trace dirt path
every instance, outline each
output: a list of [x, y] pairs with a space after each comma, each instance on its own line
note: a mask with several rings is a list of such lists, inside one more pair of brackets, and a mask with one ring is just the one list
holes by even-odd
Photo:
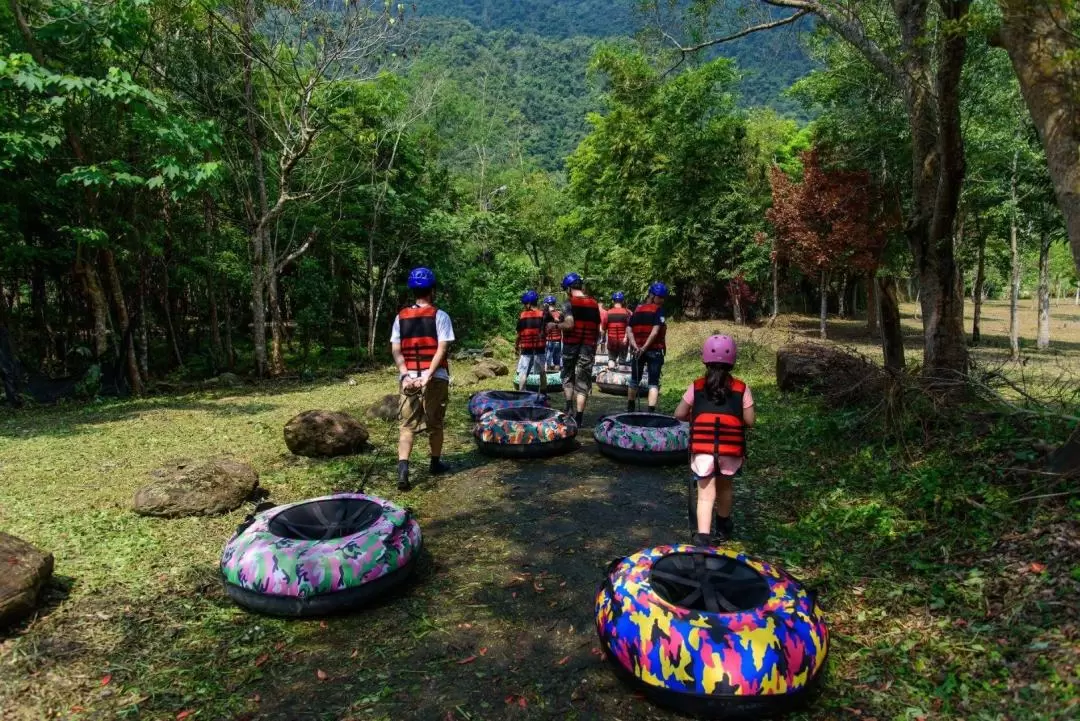
[[[258, 719], [378, 718], [449, 719], [557, 718], [562, 719], [657, 719], [676, 718], [651, 706], [616, 681], [600, 656], [593, 621], [593, 599], [604, 569], [611, 560], [651, 545], [687, 540], [685, 468], [656, 469], [617, 465], [600, 456], [589, 430], [601, 415], [624, 409], [624, 398], [593, 396], [587, 413], [580, 448], [565, 456], [539, 461], [492, 461], [479, 456], [459, 433], [452, 444], [460, 451], [448, 457], [461, 469], [433, 485], [422, 484], [423, 506], [420, 518], [430, 556], [415, 583], [402, 595], [363, 615], [328, 622], [356, 639], [327, 649], [322, 662], [317, 651], [308, 651], [303, 666], [328, 667], [355, 643], [357, 671], [311, 689], [310, 674], [266, 686]], [[329, 708], [349, 708], [345, 716], [330, 715]]]

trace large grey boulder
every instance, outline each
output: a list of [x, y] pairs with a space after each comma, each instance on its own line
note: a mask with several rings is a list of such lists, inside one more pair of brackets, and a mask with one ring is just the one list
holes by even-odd
[[42, 587], [52, 575], [54, 562], [52, 554], [41, 550], [30, 544], [14, 536], [0, 531], [0, 566], [4, 570], [0, 575], [0, 628], [6, 627], [33, 611], [37, 605]]
[[140, 515], [170, 518], [227, 513], [240, 507], [253, 493], [258, 485], [258, 473], [249, 465], [228, 457], [220, 457], [201, 462], [179, 461], [151, 472], [153, 480], [136, 492], [133, 502], [133, 510]]
[[297, 415], [288, 422], [284, 429], [285, 442], [290, 451], [298, 455], [312, 457], [329, 457], [354, 454], [364, 450], [370, 435], [366, 427], [347, 414], [340, 412], [321, 410], [310, 410]]

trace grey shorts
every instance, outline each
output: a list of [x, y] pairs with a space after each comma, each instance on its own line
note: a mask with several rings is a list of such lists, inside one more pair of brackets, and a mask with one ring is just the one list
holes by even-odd
[[595, 346], [587, 345], [568, 346], [564, 344], [563, 351], [562, 381], [564, 389], [572, 389], [575, 394], [589, 395], [592, 385], [592, 372], [595, 356]]

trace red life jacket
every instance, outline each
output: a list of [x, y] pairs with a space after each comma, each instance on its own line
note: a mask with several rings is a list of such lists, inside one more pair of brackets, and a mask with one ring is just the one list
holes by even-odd
[[[547, 331], [546, 338], [548, 342], [560, 342], [562, 339], [562, 330], [557, 327]], [[563, 318], [561, 312], [556, 310], [550, 310], [551, 321], [557, 324], [562, 322]]]
[[627, 327], [630, 316], [630, 312], [624, 308], [613, 308], [608, 311], [608, 324], [607, 328], [609, 345], [621, 346], [626, 344], [626, 339]]
[[746, 387], [744, 382], [732, 376], [725, 401], [721, 404], [712, 403], [706, 391], [704, 378], [697, 379], [694, 384], [694, 400], [690, 425], [690, 449], [692, 454], [704, 454], [714, 456], [745, 457], [745, 427], [743, 419], [743, 397]]
[[599, 307], [596, 300], [590, 297], [571, 295], [570, 300], [574, 324], [572, 329], [564, 334], [564, 343], [567, 345], [596, 346], [599, 337], [600, 317]]
[[543, 328], [544, 311], [536, 309], [522, 311], [520, 315], [517, 327], [517, 346], [519, 351], [525, 353], [533, 353], [544, 350], [546, 346]]
[[660, 306], [651, 303], [640, 305], [635, 309], [631, 317], [630, 323], [635, 342], [639, 348], [646, 343], [653, 327], [659, 326], [659, 332], [654, 342], [650, 347], [650, 350], [665, 350], [666, 326], [661, 323], [662, 317], [662, 310]]
[[[400, 344], [407, 367], [410, 371], [422, 372], [428, 370], [439, 346], [436, 317], [438, 310], [434, 305], [421, 306], [414, 305], [401, 310], [398, 315], [399, 322]], [[446, 369], [448, 365], [445, 355], [439, 367]]]

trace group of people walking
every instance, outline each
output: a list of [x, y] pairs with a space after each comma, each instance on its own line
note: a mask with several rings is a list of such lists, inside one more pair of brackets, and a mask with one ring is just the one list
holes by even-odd
[[[517, 327], [518, 383], [523, 390], [531, 373], [538, 373], [541, 393], [547, 390], [547, 371], [560, 369], [566, 412], [581, 427], [593, 380], [593, 372], [598, 346], [606, 347], [609, 368], [630, 361], [627, 411], [636, 411], [640, 381], [646, 379], [648, 411], [656, 412], [666, 348], [666, 324], [663, 305], [669, 288], [660, 280], [650, 284], [645, 301], [629, 311], [623, 291], [612, 293], [610, 310], [585, 292], [583, 277], [574, 271], [563, 278], [561, 286], [567, 297], [560, 308], [555, 295], [544, 296], [542, 305], [536, 290], [524, 291]], [[748, 385], [731, 375], [737, 353], [735, 342], [726, 335], [714, 335], [705, 342], [702, 357], [706, 374], [689, 385], [673, 415], [690, 423], [690, 468], [698, 485], [697, 528], [694, 543], [708, 545], [714, 513], [718, 535], [726, 539], [731, 533], [732, 477], [740, 470], [745, 456], [745, 430], [754, 424], [754, 404]], [[427, 432], [431, 454], [429, 470], [433, 476], [450, 470], [441, 459], [449, 384], [448, 353], [455, 336], [450, 316], [435, 306], [436, 277], [431, 270], [421, 267], [410, 272], [408, 283], [415, 302], [399, 312], [391, 331], [391, 348], [400, 377], [401, 403], [398, 455], [398, 489], [411, 489], [409, 459], [416, 434]]]

